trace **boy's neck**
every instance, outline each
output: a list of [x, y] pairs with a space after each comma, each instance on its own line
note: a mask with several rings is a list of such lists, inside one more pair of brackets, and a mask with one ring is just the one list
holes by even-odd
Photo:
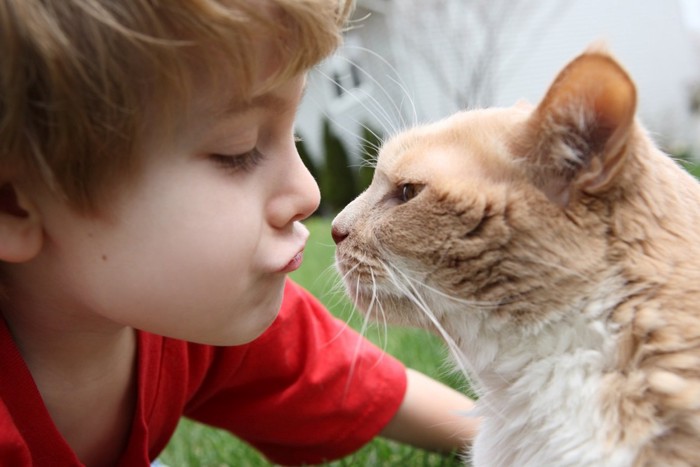
[[[90, 341], [101, 336], [90, 336], [83, 343], [86, 348], [97, 349], [96, 355], [84, 358], [80, 364], [69, 353], [63, 355], [64, 359], [58, 362], [62, 373], [58, 374], [52, 369], [47, 370], [47, 361], [40, 362], [31, 370], [46, 406], [58, 430], [82, 462], [87, 466], [115, 465], [127, 446], [137, 402], [136, 332], [129, 327], [107, 338], [111, 341], [101, 348]], [[73, 350], [78, 350], [80, 346], [76, 346]]]
[[40, 392], [44, 403], [57, 429], [85, 465], [114, 465], [124, 449], [128, 440], [136, 404], [136, 376], [137, 335], [133, 329], [108, 322], [97, 321], [86, 326], [85, 319], [71, 320], [70, 314], [48, 313], [38, 316], [31, 313], [7, 313], [3, 311], [8, 326]]
[[118, 365], [125, 360], [132, 362], [136, 349], [135, 331], [127, 327], [119, 326], [90, 329], [77, 329], [45, 323], [37, 323], [30, 320], [18, 319], [14, 316], [6, 316], [8, 326], [18, 348], [34, 377], [48, 373], [58, 376], [60, 374], [70, 380], [90, 380], [99, 379], [102, 374], [108, 374], [111, 366]]

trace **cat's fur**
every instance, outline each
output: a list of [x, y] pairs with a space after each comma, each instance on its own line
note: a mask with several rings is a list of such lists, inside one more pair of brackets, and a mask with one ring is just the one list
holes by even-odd
[[563, 69], [538, 107], [520, 103], [511, 108], [467, 111], [433, 124], [409, 130], [391, 139], [381, 150], [372, 185], [334, 220], [333, 232], [337, 245], [337, 263], [351, 297], [364, 310], [441, 332], [474, 382], [483, 426], [473, 445], [472, 460], [476, 466], [645, 466], [700, 465], [700, 184], [655, 146], [635, 117], [636, 89], [628, 75], [606, 51], [591, 48]]

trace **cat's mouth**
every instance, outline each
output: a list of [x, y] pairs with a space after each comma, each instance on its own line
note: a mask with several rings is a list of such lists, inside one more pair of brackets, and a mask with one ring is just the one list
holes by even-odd
[[338, 264], [338, 269], [341, 273], [342, 278], [346, 288], [351, 297], [355, 297], [357, 295], [366, 295], [371, 294], [374, 288], [371, 281], [364, 279], [362, 274], [358, 274], [356, 270], [352, 268], [342, 266], [342, 262]]
[[432, 301], [428, 300], [420, 281], [410, 277], [398, 268], [393, 267], [390, 263], [379, 262], [375, 267], [356, 258], [345, 258], [341, 255], [336, 256], [336, 267], [340, 271], [346, 290], [347, 295], [357, 308], [363, 312], [368, 318], [380, 321], [429, 329], [439, 329], [438, 318], [431, 309]]
[[355, 261], [351, 261], [338, 255], [336, 259], [336, 266], [342, 277], [348, 295], [359, 308], [366, 308], [373, 300], [377, 300], [379, 294], [378, 285], [379, 275], [375, 269], [363, 263]]
[[355, 305], [363, 311], [370, 312], [376, 308], [381, 308], [385, 311], [389, 311], [397, 301], [405, 301], [405, 296], [397, 291], [392, 285], [392, 281], [386, 275], [385, 269], [381, 266], [374, 267], [362, 262], [350, 262], [338, 259], [337, 267], [340, 272], [348, 295]]

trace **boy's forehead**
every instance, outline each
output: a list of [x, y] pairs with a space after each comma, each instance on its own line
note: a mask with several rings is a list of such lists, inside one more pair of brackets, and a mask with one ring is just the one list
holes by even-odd
[[265, 92], [248, 97], [237, 95], [231, 95], [224, 99], [214, 99], [209, 107], [215, 114], [223, 116], [241, 113], [258, 108], [277, 109], [283, 110], [295, 108], [306, 89], [306, 72], [301, 75], [297, 76], [285, 81]]

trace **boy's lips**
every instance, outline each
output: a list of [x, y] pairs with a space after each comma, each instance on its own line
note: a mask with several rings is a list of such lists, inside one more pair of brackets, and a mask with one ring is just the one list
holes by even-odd
[[278, 271], [281, 273], [288, 273], [292, 272], [296, 270], [301, 266], [303, 259], [303, 249], [297, 253], [283, 268]]
[[288, 261], [286, 264], [277, 270], [278, 273], [288, 273], [296, 270], [301, 266], [303, 258], [303, 252], [309, 236], [309, 231], [304, 225], [299, 222], [295, 222], [294, 230], [298, 240], [299, 240], [298, 249]]

